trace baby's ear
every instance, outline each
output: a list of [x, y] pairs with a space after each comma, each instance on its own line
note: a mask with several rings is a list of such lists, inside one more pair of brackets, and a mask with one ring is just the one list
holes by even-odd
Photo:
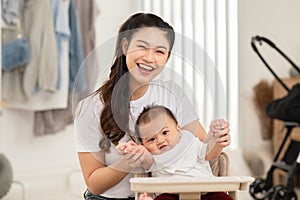
[[121, 43], [123, 55], [124, 54], [126, 57], [128, 45], [128, 40], [125, 38], [123, 38]]
[[176, 128], [179, 132], [181, 128], [179, 124], [176, 126]]

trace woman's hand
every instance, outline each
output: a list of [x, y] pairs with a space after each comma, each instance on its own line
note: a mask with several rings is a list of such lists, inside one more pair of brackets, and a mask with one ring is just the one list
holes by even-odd
[[229, 123], [223, 119], [216, 119], [211, 122], [209, 127], [210, 129], [205, 140], [207, 142], [215, 142], [216, 144], [217, 145], [224, 148], [225, 147], [230, 145], [231, 141], [230, 136], [230, 132]]

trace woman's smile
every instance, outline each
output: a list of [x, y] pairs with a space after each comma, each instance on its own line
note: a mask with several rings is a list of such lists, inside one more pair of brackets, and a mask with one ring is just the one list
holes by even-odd
[[152, 65], [142, 64], [138, 63], [137, 65], [140, 70], [144, 72], [144, 71], [147, 72], [151, 72], [156, 69], [154, 68], [156, 67], [150, 66]]

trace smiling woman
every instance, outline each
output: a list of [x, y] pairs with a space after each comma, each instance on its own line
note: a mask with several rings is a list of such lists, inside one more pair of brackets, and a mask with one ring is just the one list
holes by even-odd
[[[129, 141], [133, 138], [135, 121], [145, 105], [156, 103], [164, 106], [170, 109], [176, 117], [180, 126], [183, 130], [187, 130], [197, 136], [201, 141], [205, 140], [206, 134], [193, 107], [186, 96], [184, 91], [174, 82], [177, 80], [166, 81], [158, 80], [154, 80], [163, 70], [171, 54], [175, 38], [175, 34], [173, 28], [159, 17], [153, 14], [145, 13], [138, 13], [129, 17], [122, 25], [119, 30], [116, 46], [114, 59], [108, 80], [93, 94], [82, 100], [78, 105], [75, 113], [74, 126], [77, 139], [77, 150], [80, 163], [85, 182], [88, 188], [84, 195], [86, 200], [115, 198], [132, 199], [134, 195], [130, 188], [129, 180], [137, 168], [141, 167], [142, 155], [132, 156], [119, 156], [116, 147], [120, 142]], [[208, 159], [213, 159], [217, 157], [225, 146], [230, 145], [230, 137], [227, 129], [226, 134], [222, 135], [217, 142], [206, 155]]]

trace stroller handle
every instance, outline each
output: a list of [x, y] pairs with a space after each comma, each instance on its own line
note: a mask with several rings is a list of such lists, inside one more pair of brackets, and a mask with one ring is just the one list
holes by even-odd
[[263, 41], [272, 47], [276, 49], [278, 49], [274, 43], [268, 39], [264, 37], [258, 36], [259, 35], [252, 37], [252, 42], [254, 45], [255, 40], [256, 41], [260, 42], [260, 46], [262, 43], [261, 41]]
[[292, 67], [296, 69], [299, 73], [300, 75], [300, 68], [287, 56], [271, 41], [268, 39], [264, 37], [258, 36], [259, 35], [252, 37], [251, 41], [251, 45], [253, 49], [258, 55], [262, 61], [273, 75], [288, 92], [289, 90], [289, 89], [286, 85], [278, 76], [268, 64], [262, 56], [259, 51], [256, 45], [255, 45], [257, 41], [261, 46], [263, 41], [273, 48], [289, 62], [292, 66]]

